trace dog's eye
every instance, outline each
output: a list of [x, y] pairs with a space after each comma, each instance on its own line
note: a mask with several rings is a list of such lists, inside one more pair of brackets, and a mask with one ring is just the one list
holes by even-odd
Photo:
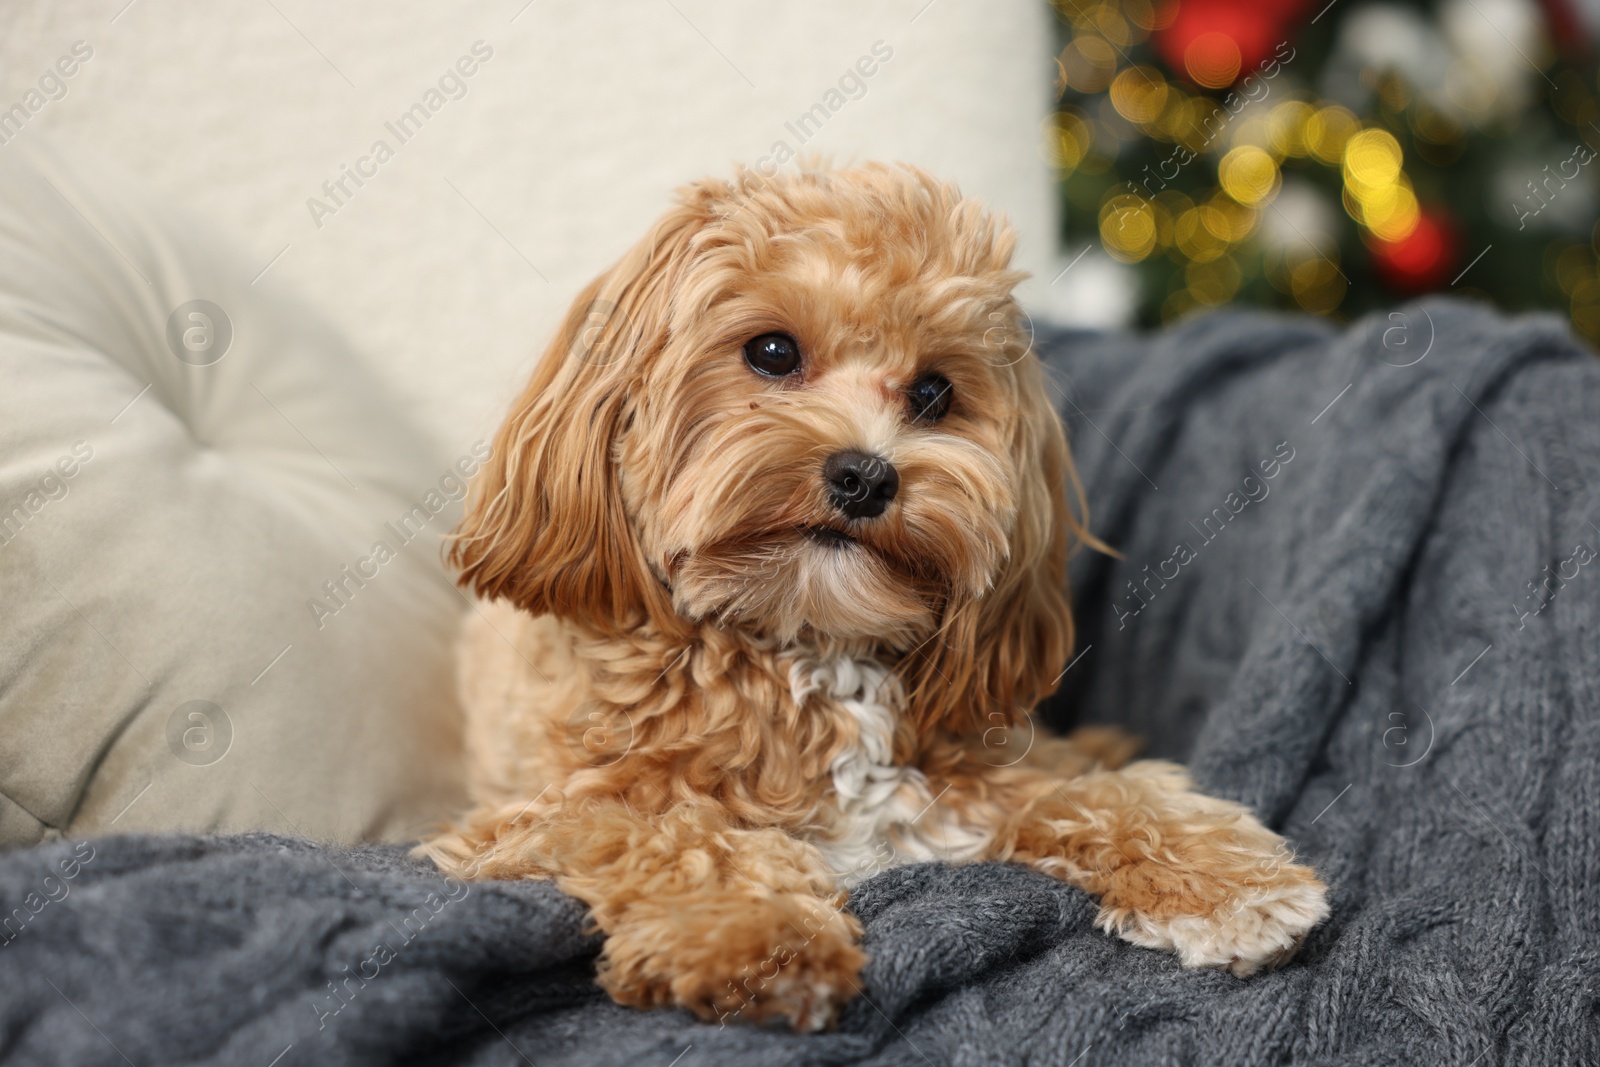
[[795, 372], [800, 366], [801, 358], [799, 346], [792, 337], [779, 333], [770, 333], [755, 337], [744, 345], [744, 354], [747, 364], [760, 374], [771, 377], [782, 377]]
[[913, 419], [932, 422], [941, 419], [949, 412], [953, 395], [953, 387], [947, 378], [934, 372], [922, 376], [912, 382], [907, 391]]

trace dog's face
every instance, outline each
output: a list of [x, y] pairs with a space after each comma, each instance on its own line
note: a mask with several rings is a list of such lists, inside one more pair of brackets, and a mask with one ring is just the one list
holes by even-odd
[[787, 190], [785, 198], [732, 204], [733, 217], [711, 224], [678, 286], [663, 347], [646, 371], [618, 452], [626, 506], [646, 557], [685, 617], [726, 619], [787, 640], [807, 634], [913, 643], [931, 633], [951, 595], [977, 597], [989, 589], [1009, 554], [1021, 479], [1014, 443], [1023, 414], [1015, 366], [1025, 349], [1009, 293], [1018, 276], [1005, 269], [1008, 245], [970, 203], [965, 212], [914, 181], [868, 183], [838, 179]]
[[1038, 699], [1042, 670], [1054, 677], [1070, 638], [1062, 566], [1074, 524], [1063, 500], [1070, 472], [1065, 444], [1011, 289], [1020, 276], [1008, 269], [1013, 236], [972, 201], [909, 167], [872, 167], [692, 186], [649, 236], [585, 291], [502, 431], [454, 552], [465, 580], [482, 592], [604, 631], [713, 622], [781, 642], [865, 641], [904, 661], [910, 686], [941, 707], [975, 695], [1013, 705]]

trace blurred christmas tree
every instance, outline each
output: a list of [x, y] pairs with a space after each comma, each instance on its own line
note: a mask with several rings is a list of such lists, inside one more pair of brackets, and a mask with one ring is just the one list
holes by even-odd
[[1239, 300], [1348, 318], [1433, 289], [1485, 297], [1509, 309], [1562, 308], [1585, 337], [1600, 340], [1600, 232], [1596, 220], [1600, 117], [1594, 57], [1583, 21], [1600, 13], [1565, 0], [1440, 0], [1434, 4], [1331, 0], [1054, 0], [1063, 33], [1057, 68], [1058, 107], [1047, 128], [1046, 150], [1061, 177], [1069, 246], [1093, 241], [1138, 272], [1140, 321], [1155, 324], [1199, 307]]

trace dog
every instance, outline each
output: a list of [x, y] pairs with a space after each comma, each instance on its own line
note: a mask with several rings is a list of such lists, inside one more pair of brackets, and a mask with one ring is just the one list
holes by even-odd
[[473, 811], [418, 847], [445, 873], [464, 878], [544, 878], [584, 903], [604, 939], [597, 980], [622, 1005], [683, 1007], [706, 1019], [781, 1020], [800, 1031], [827, 1028], [861, 987], [862, 926], [843, 906], [851, 886], [887, 866], [928, 861], [1025, 863], [1096, 896], [1099, 926], [1139, 946], [1175, 952], [1183, 964], [1247, 974], [1282, 963], [1328, 913], [1325, 885], [1242, 805], [1198, 793], [1174, 763], [1130, 760], [1135, 743], [1106, 728], [1035, 738], [1029, 712], [1058, 683], [1074, 642], [1065, 571], [1070, 549], [1091, 544], [1065, 435], [1014, 298], [1013, 231], [978, 203], [912, 166], [872, 164], [694, 182], [647, 235], [580, 295], [497, 435], [449, 551], [461, 584], [489, 603], [465, 627], [460, 661]]

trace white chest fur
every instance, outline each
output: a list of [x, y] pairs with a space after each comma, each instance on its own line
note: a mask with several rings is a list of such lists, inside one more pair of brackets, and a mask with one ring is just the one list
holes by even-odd
[[798, 706], [821, 697], [853, 717], [859, 730], [857, 742], [838, 755], [830, 767], [835, 815], [830, 831], [812, 839], [844, 886], [850, 887], [889, 867], [932, 860], [967, 861], [978, 858], [987, 843], [987, 835], [964, 825], [938, 803], [939, 799], [920, 770], [892, 763], [895, 726], [905, 698], [896, 678], [875, 661], [836, 657], [795, 664], [790, 677], [791, 692]]

